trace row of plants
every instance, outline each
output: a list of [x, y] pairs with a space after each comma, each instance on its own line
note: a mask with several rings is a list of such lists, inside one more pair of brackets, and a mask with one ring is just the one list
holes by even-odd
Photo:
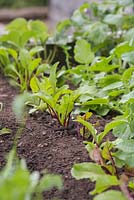
[[[47, 112], [65, 129], [69, 129], [72, 120], [77, 129], [78, 133], [82, 135], [87, 150], [92, 161], [90, 162], [75, 164], [72, 168], [72, 176], [78, 179], [88, 178], [95, 183], [95, 189], [90, 193], [94, 196], [94, 200], [111, 200], [115, 198], [122, 200], [133, 200], [134, 184], [133, 174], [134, 162], [133, 156], [134, 150], [134, 67], [134, 39], [133, 35], [134, 31], [134, 17], [131, 13], [127, 13], [126, 8], [132, 8], [133, 1], [117, 1], [103, 1], [101, 4], [97, 3], [84, 4], [74, 12], [71, 18], [59, 23], [54, 34], [50, 36], [44, 23], [40, 21], [27, 21], [21, 18], [13, 21], [6, 26], [7, 32], [0, 37], [0, 70], [6, 76], [10, 78], [10, 83], [19, 88], [22, 95], [18, 97], [17, 102], [14, 107], [17, 117], [22, 117], [22, 110], [17, 107], [19, 105], [23, 106], [28, 106], [30, 114], [38, 111]], [[116, 116], [104, 128], [104, 132], [98, 132], [93, 124], [90, 123], [90, 116], [94, 113], [102, 117], [104, 117], [113, 110]], [[44, 187], [40, 189], [40, 184], [39, 179], [34, 186], [40, 194]], [[60, 56], [61, 50], [64, 55], [66, 63], [60, 60]], [[105, 139], [108, 134], [112, 134], [112, 140]], [[69, 31], [73, 33], [68, 36]], [[33, 192], [29, 188], [30, 194]], [[28, 175], [28, 179], [32, 176]]]

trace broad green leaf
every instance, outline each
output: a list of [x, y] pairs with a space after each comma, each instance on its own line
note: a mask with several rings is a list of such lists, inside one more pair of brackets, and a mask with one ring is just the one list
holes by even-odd
[[130, 51], [132, 52], [125, 53], [122, 55], [122, 59], [126, 62], [134, 65], [134, 51]]
[[124, 152], [130, 153], [134, 153], [134, 140], [133, 139], [129, 139], [127, 140], [123, 140], [121, 141], [116, 145], [118, 149], [122, 150]]
[[96, 22], [90, 25], [89, 26], [85, 32], [84, 34], [86, 38], [87, 37], [89, 41], [95, 43], [93, 44], [98, 45], [104, 43], [104, 42], [107, 38], [108, 36], [108, 32], [109, 34], [110, 30], [107, 24], [103, 23], [98, 21], [99, 22]]
[[117, 120], [111, 122], [107, 124], [106, 125], [104, 130], [104, 134], [106, 134], [110, 131], [116, 127], [121, 125], [122, 124], [126, 123], [127, 121], [125, 119], [123, 120], [124, 119], [120, 120], [121, 119]]
[[126, 69], [123, 74], [122, 78], [123, 82], [126, 82], [127, 83], [130, 79], [132, 76], [133, 70], [134, 72], [134, 67], [133, 67]]
[[31, 32], [29, 31], [25, 31], [27, 32], [21, 33], [19, 40], [19, 47], [22, 48], [23, 48], [31, 37]]
[[21, 31], [19, 30], [23, 31], [26, 31], [27, 29], [27, 21], [23, 18], [18, 18], [14, 20], [7, 25], [6, 28], [8, 31], [18, 30]]
[[24, 69], [27, 69], [29, 65], [30, 61], [31, 63], [31, 58], [29, 54], [28, 50], [24, 49], [21, 49], [20, 52], [19, 56], [21, 64]]
[[99, 84], [99, 86], [103, 88], [104, 87], [111, 85], [109, 84], [114, 84], [114, 83], [122, 81], [121, 80], [121, 75], [117, 74], [109, 75], [107, 73], [107, 77], [106, 75], [105, 77], [100, 79]]
[[116, 54], [118, 58], [121, 58], [122, 54], [127, 53], [125, 52], [129, 52], [133, 50], [134, 50], [134, 47], [133, 46], [129, 46], [131, 45], [127, 42], [124, 42], [118, 45], [113, 49], [111, 53], [112, 53]]
[[134, 97], [134, 91], [131, 91], [130, 93], [123, 95], [120, 101], [120, 103], [125, 103], [131, 99], [133, 99]]
[[96, 200], [116, 200], [114, 199], [123, 200], [127, 200], [127, 199], [121, 192], [113, 190], [109, 190], [107, 191], [102, 193], [98, 195], [93, 199]]
[[109, 85], [103, 88], [103, 91], [111, 90], [119, 88], [120, 89], [123, 85], [124, 84], [120, 81], [121, 82], [116, 82]]
[[29, 75], [30, 76], [31, 76], [35, 69], [36, 70], [37, 69], [41, 61], [41, 58], [37, 58], [33, 60], [29, 63], [28, 69]]
[[17, 51], [13, 50], [15, 49], [8, 48], [7, 50], [10, 55], [15, 59], [16, 62], [17, 60], [18, 55]]
[[70, 19], [66, 19], [62, 21], [57, 24], [56, 29], [57, 31], [62, 33], [66, 30], [71, 26], [71, 22]]
[[56, 187], [58, 189], [62, 189], [63, 183], [61, 176], [52, 174], [47, 174], [43, 176], [40, 180], [40, 182], [37, 188], [37, 191], [42, 192], [45, 190], [49, 190], [53, 188], [54, 187]]
[[16, 79], [18, 78], [16, 77], [21, 78], [21, 72], [20, 74], [18, 70], [17, 72], [16, 66], [12, 64], [8, 64], [5, 69], [5, 73], [9, 76]]
[[47, 40], [48, 35], [47, 31], [47, 27], [44, 22], [43, 22], [39, 20], [33, 20], [35, 21], [30, 21], [29, 20], [28, 25], [30, 28], [32, 36], [37, 40], [41, 40], [42, 43], [45, 42], [46, 38]]
[[44, 75], [44, 73], [48, 73], [50, 70], [50, 65], [48, 64], [44, 64], [44, 63], [40, 65], [39, 65], [36, 71], [36, 76], [37, 76], [43, 73]]
[[105, 173], [102, 169], [101, 166], [98, 165], [98, 164], [85, 162], [84, 163], [76, 164], [75, 163], [71, 171], [72, 176], [76, 178], [77, 180], [87, 178], [91, 179], [91, 181], [95, 181], [99, 178], [97, 177], [102, 177], [106, 174]]
[[104, 104], [108, 104], [109, 102], [109, 100], [107, 99], [101, 98], [97, 98], [92, 100], [82, 103], [84, 104], [82, 105], [87, 105], [100, 104], [98, 105]]
[[108, 95], [112, 97], [116, 97], [122, 94], [124, 94], [124, 89], [119, 89], [121, 90], [116, 89], [115, 90], [108, 92]]
[[122, 164], [127, 166], [130, 167], [134, 167], [134, 154], [132, 153], [125, 152], [120, 150], [119, 150], [113, 154], [114, 157], [116, 162], [118, 162], [118, 160], [122, 161]]
[[94, 54], [91, 50], [91, 46], [86, 40], [82, 39], [78, 40], [77, 40], [74, 50], [75, 56], [75, 60], [80, 63], [83, 64], [89, 64], [93, 61], [94, 57]]
[[39, 82], [36, 76], [33, 76], [31, 80], [30, 81], [30, 88], [31, 88], [33, 93], [39, 92]]
[[115, 71], [113, 70], [119, 68], [119, 65], [111, 65], [107, 64], [105, 65], [103, 64], [102, 66], [102, 64], [98, 62], [99, 63], [95, 63], [95, 65], [91, 66], [90, 69], [91, 71], [98, 72], [106, 72]]
[[108, 24], [112, 25], [121, 26], [122, 24], [122, 20], [123, 16], [120, 14], [110, 14], [106, 15], [106, 16], [103, 21]]
[[116, 176], [106, 175], [106, 174], [102, 176], [104, 177], [98, 177], [97, 181], [96, 182], [95, 189], [91, 192], [89, 192], [93, 195], [98, 194], [96, 193], [101, 193], [105, 190], [112, 186], [115, 186], [119, 185], [119, 182]]
[[31, 56], [33, 56], [38, 53], [45, 50], [44, 49], [42, 46], [37, 46], [31, 49], [30, 50], [29, 52]]
[[113, 132], [114, 136], [119, 138], [126, 139], [130, 138], [132, 136], [132, 132], [130, 130], [130, 126], [129, 128], [128, 122], [123, 122], [125, 123], [121, 123], [121, 124], [114, 127]]

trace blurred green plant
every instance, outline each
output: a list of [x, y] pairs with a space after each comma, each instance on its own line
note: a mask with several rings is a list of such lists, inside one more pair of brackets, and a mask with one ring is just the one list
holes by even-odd
[[41, 178], [38, 171], [34, 171], [31, 174], [27, 168], [26, 163], [24, 159], [20, 160], [16, 157], [16, 153], [15, 149], [12, 149], [9, 154], [8, 157], [6, 165], [0, 172], [0, 199], [3, 200], [31, 200], [36, 199], [41, 200], [43, 199], [42, 194], [43, 191], [47, 191], [52, 189], [54, 187], [58, 188], [56, 189], [61, 189], [62, 187], [62, 180], [60, 176], [58, 175], [51, 174], [45, 173]]
[[49, 2], [48, 0], [39, 0], [41, 1], [36, 0], [32, 0], [28, 1], [24, 0], [10, 0], [4, 1], [6, 0], [0, 0], [0, 7], [3, 8], [7, 7], [8, 8], [20, 8], [25, 7], [40, 6], [47, 6]]

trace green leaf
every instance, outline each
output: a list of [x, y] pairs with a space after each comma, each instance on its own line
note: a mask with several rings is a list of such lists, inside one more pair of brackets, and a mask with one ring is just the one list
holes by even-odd
[[93, 44], [98, 45], [104, 43], [108, 36], [108, 34], [110, 31], [110, 30], [107, 24], [103, 23], [98, 21], [99, 22], [95, 22], [88, 27], [84, 34], [86, 38], [88, 38], [89, 41], [95, 43]]
[[36, 76], [33, 76], [31, 80], [30, 81], [30, 88], [31, 88], [33, 93], [39, 92], [39, 82]]
[[109, 190], [107, 191], [102, 193], [98, 195], [93, 199], [96, 200], [116, 200], [114, 199], [123, 200], [127, 200], [127, 199], [121, 192], [113, 190]]
[[92, 135], [95, 140], [96, 140], [96, 137], [97, 131], [93, 126], [92, 124], [86, 121], [80, 117], [76, 117], [78, 118], [74, 121], [76, 121], [80, 123], [87, 128]]
[[87, 19], [89, 22], [89, 18], [85, 15], [84, 11], [87, 9], [89, 9], [89, 3], [85, 2], [84, 5], [83, 3], [81, 7], [80, 5], [80, 8], [76, 10], [75, 11], [73, 14], [72, 18], [71, 16], [71, 21], [72, 21], [74, 25], [76, 25], [80, 27], [86, 22], [87, 22]]
[[46, 38], [47, 40], [48, 35], [47, 31], [47, 27], [44, 22], [43, 22], [39, 20], [36, 20], [32, 21], [32, 20], [28, 22], [28, 25], [30, 28], [32, 36], [33, 37], [37, 40], [41, 40], [42, 43], [45, 42]]
[[122, 78], [123, 82], [126, 82], [127, 83], [130, 79], [132, 76], [132, 72], [133, 74], [134, 68], [132, 67], [127, 69], [126, 69], [123, 74]]
[[75, 56], [75, 60], [80, 63], [83, 64], [89, 64], [93, 61], [94, 57], [94, 54], [91, 50], [91, 46], [86, 40], [82, 39], [78, 40], [77, 40], [74, 50]]
[[24, 113], [25, 109], [25, 103], [28, 97], [29, 97], [28, 93], [24, 93], [24, 94], [19, 95], [15, 97], [14, 102], [13, 100], [12, 108], [15, 114], [17, 119], [19, 120], [23, 120], [23, 119], [25, 112]]
[[81, 105], [93, 105], [96, 104], [94, 105], [100, 104], [98, 105], [104, 104], [108, 104], [109, 102], [109, 100], [107, 99], [101, 98], [97, 98], [92, 100], [82, 103], [84, 104]]
[[11, 133], [11, 130], [7, 128], [2, 128], [0, 131], [0, 135], [9, 134]]
[[8, 48], [7, 50], [10, 55], [15, 59], [16, 62], [17, 60], [18, 55], [17, 51], [13, 50], [15, 49]]
[[50, 65], [48, 64], [43, 64], [39, 65], [36, 71], [36, 76], [37, 76], [43, 73], [44, 75], [44, 73], [48, 73], [50, 70]]
[[4, 47], [0, 47], [0, 61], [4, 67], [10, 63], [9, 57], [7, 51], [8, 50]]
[[84, 163], [76, 164], [75, 163], [71, 171], [72, 176], [76, 178], [77, 180], [87, 178], [91, 179], [91, 181], [96, 181], [98, 178], [99, 177], [101, 176], [102, 178], [105, 174], [105, 173], [102, 169], [98, 164], [85, 162]]
[[120, 150], [119, 150], [113, 154], [114, 158], [115, 158], [116, 164], [118, 164], [118, 160], [120, 160], [121, 161], [123, 165], [125, 165], [129, 167], [132, 167], [133, 169], [134, 165], [134, 154], [132, 153], [125, 152]]
[[30, 56], [33, 56], [38, 53], [45, 50], [44, 49], [42, 46], [37, 46], [35, 47], [31, 49], [30, 48], [29, 54], [30, 52]]
[[134, 65], [134, 51], [130, 51], [132, 52], [125, 53], [122, 55], [122, 59], [126, 62]]
[[120, 119], [118, 120], [116, 120], [111, 122], [107, 124], [106, 125], [104, 131], [105, 135], [106, 134], [110, 131], [116, 127], [121, 125], [122, 124], [126, 123], [127, 121], [124, 119], [125, 120], [121, 119], [123, 120]]
[[53, 90], [53, 93], [57, 92], [56, 91], [56, 86], [57, 80], [56, 76], [57, 78], [56, 73], [57, 67], [59, 63], [58, 61], [57, 63], [56, 63], [51, 67], [49, 79], [51, 86]]
[[37, 58], [33, 60], [29, 63], [28, 69], [29, 73], [29, 76], [31, 76], [31, 75], [34, 71], [35, 70], [37, 69], [41, 61], [41, 58]]
[[124, 152], [130, 153], [134, 153], [134, 140], [133, 139], [130, 139], [126, 140], [122, 140], [116, 145], [118, 149], [122, 150]]
[[28, 68], [30, 61], [31, 63], [31, 58], [28, 51], [25, 49], [21, 49], [20, 51], [19, 58], [20, 56], [20, 61], [22, 65], [23, 68], [26, 69]]
[[119, 182], [116, 176], [106, 175], [107, 174], [103, 175], [103, 178], [102, 176], [97, 178], [95, 189], [91, 192], [89, 192], [93, 195], [95, 195], [97, 193], [101, 193], [105, 190], [112, 186], [116, 186], [119, 185]]
[[123, 95], [120, 101], [120, 103], [125, 103], [131, 99], [133, 99], [134, 97], [134, 91], [131, 91], [130, 93]]
[[111, 90], [119, 88], [119, 89], [123, 86], [123, 82], [119, 81], [121, 82], [116, 82], [109, 85], [103, 88], [103, 91]]
[[100, 79], [99, 84], [99, 86], [103, 88], [104, 87], [108, 86], [117, 82], [120, 82], [121, 80], [121, 75], [117, 74], [109, 75], [107, 73], [107, 77], [106, 75], [105, 77]]
[[18, 30], [21, 31], [19, 30], [23, 31], [26, 31], [27, 29], [27, 21], [23, 18], [18, 18], [14, 20], [7, 25], [6, 28], [8, 31]]
[[117, 127], [114, 127], [113, 131], [113, 135], [116, 137], [124, 139], [127, 139], [131, 137], [132, 135], [132, 131], [131, 133], [130, 128], [128, 122], [123, 122], [125, 123], [120, 123], [122, 124], [115, 126]]
[[133, 50], [134, 50], [134, 47], [133, 46], [129, 46], [131, 45], [127, 42], [124, 42], [118, 45], [113, 49], [111, 53], [112, 53], [116, 54], [118, 58], [121, 58], [122, 54], [127, 53], [125, 52], [129, 52]]
[[106, 16], [103, 21], [108, 24], [112, 25], [121, 26], [122, 24], [122, 15], [120, 14], [110, 14], [106, 15]]
[[39, 184], [37, 188], [37, 191], [42, 192], [45, 190], [49, 190], [53, 188], [54, 187], [56, 187], [58, 189], [62, 189], [63, 183], [61, 176], [52, 174], [47, 174], [45, 175], [41, 178], [41, 179]]
[[114, 65], [104, 64], [97, 62], [99, 63], [96, 63], [90, 67], [90, 71], [99, 72], [106, 72], [115, 71], [113, 70], [119, 68], [119, 65]]

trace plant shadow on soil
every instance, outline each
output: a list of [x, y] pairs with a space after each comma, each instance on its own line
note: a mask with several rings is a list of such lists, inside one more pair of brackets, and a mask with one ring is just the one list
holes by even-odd
[[[84, 146], [81, 138], [75, 133], [63, 131], [55, 131], [58, 127], [58, 123], [54, 120], [46, 113], [39, 113], [31, 117], [29, 116], [27, 120], [26, 125], [20, 138], [18, 144], [18, 157], [26, 159], [27, 165], [30, 171], [38, 170], [41, 174], [43, 170], [47, 170], [48, 172], [62, 175], [64, 182], [64, 187], [62, 191], [54, 189], [49, 192], [44, 192], [44, 200], [50, 200], [54, 198], [62, 200], [90, 200], [94, 199], [90, 196], [89, 192], [93, 189], [94, 185], [88, 179], [76, 181], [71, 175], [71, 169], [74, 163], [86, 162], [90, 161], [88, 154]], [[0, 166], [1, 170], [5, 163], [5, 157], [12, 147], [13, 143], [14, 136], [18, 128], [18, 126], [11, 108], [11, 106], [14, 96], [19, 92], [10, 86], [6, 79], [0, 76], [0, 86], [1, 84], [0, 93], [0, 100], [3, 104], [3, 109], [0, 113], [0, 124], [1, 128], [4, 127], [12, 129], [12, 133], [10, 134], [0, 136]], [[110, 119], [105, 119], [101, 118], [103, 119], [99, 119], [99, 125], [98, 129], [103, 130], [104, 126]], [[97, 119], [96, 115], [90, 120], [94, 123]]]

